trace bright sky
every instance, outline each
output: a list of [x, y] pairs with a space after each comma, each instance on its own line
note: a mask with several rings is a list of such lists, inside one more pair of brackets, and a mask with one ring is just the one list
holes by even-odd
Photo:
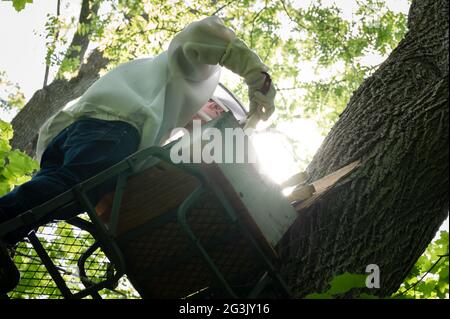
[[[26, 8], [20, 12], [16, 12], [10, 1], [0, 1], [0, 39], [2, 46], [0, 53], [0, 70], [5, 71], [10, 81], [19, 84], [26, 98], [29, 99], [35, 91], [41, 88], [43, 83], [45, 71], [45, 57], [46, 53], [45, 42], [45, 25], [47, 18], [47, 14], [56, 14], [56, 1], [40, 0], [34, 0], [32, 4], [27, 4]], [[67, 1], [62, 0], [62, 15], [70, 15], [77, 14], [79, 6], [78, 2], [69, 6]], [[1, 113], [0, 117], [5, 120], [5, 116]]]
[[45, 40], [38, 35], [43, 34], [47, 14], [50, 10], [55, 8], [53, 1], [40, 1], [38, 0], [19, 13], [15, 11], [10, 2], [0, 1], [0, 40], [2, 44], [2, 49], [0, 52], [0, 70], [6, 71], [9, 79], [13, 82], [19, 83], [27, 99], [31, 97], [32, 93], [41, 87], [43, 82], [45, 67], [44, 63], [45, 53]]

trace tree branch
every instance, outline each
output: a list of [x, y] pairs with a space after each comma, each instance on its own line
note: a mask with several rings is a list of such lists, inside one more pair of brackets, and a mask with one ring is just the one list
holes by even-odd
[[[77, 31], [76, 31], [62, 61], [71, 59], [78, 58], [80, 62], [80, 66], [82, 64], [84, 57], [90, 41], [89, 37], [90, 35], [89, 33], [81, 34]], [[83, 0], [78, 21], [78, 25], [83, 24], [90, 24], [92, 20], [92, 16], [96, 15], [98, 11], [99, 7], [99, 1], [91, 0]], [[61, 67], [57, 73], [57, 74], [61, 74]]]
[[282, 5], [283, 9], [283, 10], [286, 14], [290, 20], [292, 22], [296, 24], [302, 28], [307, 29], [305, 25], [294, 19], [289, 12], [287, 8], [284, 0], [281, 0]]
[[232, 0], [230, 1], [229, 1], [220, 7], [215, 11], [211, 14], [212, 16], [216, 15], [221, 11], [232, 3], [236, 1], [237, 0]]
[[252, 29], [250, 35], [250, 47], [253, 48], [253, 36], [255, 25], [256, 20], [263, 11], [267, 9], [267, 2], [266, 2], [265, 6], [255, 14], [253, 18], [251, 23], [252, 25]]
[[[50, 68], [50, 64], [45, 63], [47, 64], [46, 65], [44, 79], [43, 87], [47, 86], [49, 73]], [[57, 16], [58, 18], [60, 14], [60, 10], [61, 0], [58, 0], [57, 3]], [[56, 34], [54, 40], [55, 42], [58, 40], [59, 34], [59, 28]]]
[[296, 90], [305, 88], [300, 86], [298, 87], [291, 87], [283, 88], [279, 88], [278, 91], [283, 91]]

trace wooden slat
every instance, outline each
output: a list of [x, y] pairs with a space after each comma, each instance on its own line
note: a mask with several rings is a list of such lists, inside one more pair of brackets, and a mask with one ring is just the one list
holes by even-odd
[[[183, 200], [199, 185], [198, 181], [193, 177], [177, 168], [161, 162], [157, 165], [135, 175], [130, 177], [127, 183], [122, 202], [118, 226], [118, 235], [122, 234], [127, 231], [137, 227], [160, 215], [178, 207]], [[113, 194], [108, 194], [97, 206], [97, 212], [105, 222], [108, 220], [113, 198]]]
[[357, 160], [326, 176], [312, 183], [316, 191], [316, 193], [320, 193], [322, 192], [333, 185], [340, 179], [348, 174], [360, 165], [360, 160]]
[[342, 178], [346, 176], [350, 173], [360, 165], [360, 160], [357, 160], [326, 176], [312, 183], [311, 185], [314, 186], [315, 190], [314, 194], [310, 197], [303, 200], [299, 202], [294, 203], [294, 208], [298, 211], [302, 210], [310, 206], [317, 200], [325, 194], [327, 190], [331, 188], [334, 185]]
[[290, 202], [297, 201], [302, 201], [307, 199], [313, 196], [315, 189], [313, 185], [304, 185], [299, 188], [295, 189], [291, 194], [287, 196], [287, 198]]
[[300, 172], [292, 176], [288, 179], [282, 183], [280, 185], [281, 188], [285, 188], [293, 186], [304, 183], [308, 178], [308, 174], [305, 172]]

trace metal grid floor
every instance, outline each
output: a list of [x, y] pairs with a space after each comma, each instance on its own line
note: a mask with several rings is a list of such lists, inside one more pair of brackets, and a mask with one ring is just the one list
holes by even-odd
[[[77, 293], [85, 288], [81, 280], [77, 263], [82, 255], [94, 242], [94, 238], [87, 232], [65, 222], [56, 222], [39, 228], [36, 234], [72, 293]], [[21, 274], [21, 279], [16, 289], [7, 295], [13, 299], [61, 299], [63, 296], [33, 247], [29, 241], [26, 239], [17, 245], [14, 260]], [[110, 271], [109, 261], [101, 249], [97, 249], [92, 255], [87, 258], [85, 265], [86, 276], [91, 282], [96, 283], [106, 279], [108, 271]], [[139, 298], [139, 294], [134, 289], [127, 279], [123, 276], [114, 290], [104, 289], [99, 292], [102, 298]]]
[[[211, 283], [215, 282], [215, 278], [203, 260], [193, 248], [187, 237], [175, 219], [169, 219], [164, 223], [153, 229], [148, 228], [139, 235], [127, 240], [120, 245], [129, 267], [127, 271], [130, 276], [130, 280], [137, 285], [136, 288], [142, 293], [144, 298], [184, 298], [194, 293], [210, 287]], [[261, 262], [236, 225], [229, 222], [225, 217], [219, 205], [210, 196], [206, 194], [195, 203], [188, 215], [188, 222], [192, 225], [192, 229], [217, 267], [234, 288], [242, 287], [242, 288], [254, 286], [264, 272]]]

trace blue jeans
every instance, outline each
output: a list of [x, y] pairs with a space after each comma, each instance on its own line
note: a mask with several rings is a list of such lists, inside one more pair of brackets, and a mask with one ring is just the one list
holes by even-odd
[[[91, 177], [117, 163], [137, 150], [140, 140], [140, 135], [136, 128], [127, 123], [119, 121], [107, 121], [90, 118], [85, 118], [77, 121], [59, 133], [50, 143], [43, 154], [40, 165], [40, 171], [29, 181], [16, 188], [6, 195], [0, 198], [0, 222], [13, 218], [20, 214], [41, 204], [68, 190], [78, 183]], [[94, 204], [106, 193], [114, 189], [116, 179], [111, 179], [90, 192], [89, 196]], [[31, 229], [20, 231], [23, 238]]]

